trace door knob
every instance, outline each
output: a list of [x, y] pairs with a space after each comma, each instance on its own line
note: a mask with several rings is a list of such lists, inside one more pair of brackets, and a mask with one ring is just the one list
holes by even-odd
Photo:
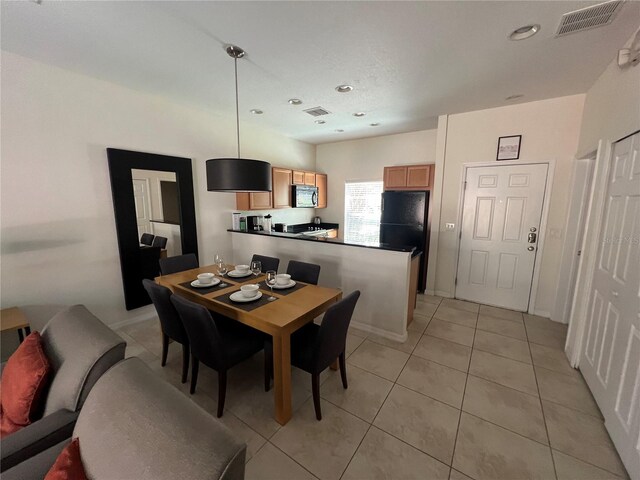
[[536, 242], [537, 234], [535, 233], [529, 233], [528, 236], [528, 243], [534, 243]]
[[530, 246], [526, 249], [529, 251], [533, 251], [534, 249], [534, 247], [532, 246]]

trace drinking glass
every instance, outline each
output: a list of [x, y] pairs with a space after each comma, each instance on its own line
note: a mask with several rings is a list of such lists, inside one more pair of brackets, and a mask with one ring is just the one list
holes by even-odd
[[276, 283], [277, 279], [276, 278], [277, 272], [272, 270], [266, 272], [266, 282], [269, 287], [270, 287], [271, 291], [271, 296], [266, 300], [271, 301], [276, 300], [276, 297], [273, 297], [273, 287]]
[[257, 277], [261, 272], [261, 270], [262, 266], [260, 261], [252, 261], [251, 264], [251, 270], [255, 277], [256, 276]]
[[[227, 272], [227, 266], [221, 256], [220, 256], [219, 260], [217, 263], [218, 272], [221, 277], [222, 280]], [[224, 282], [220, 284], [220, 287], [225, 287], [228, 285]]]

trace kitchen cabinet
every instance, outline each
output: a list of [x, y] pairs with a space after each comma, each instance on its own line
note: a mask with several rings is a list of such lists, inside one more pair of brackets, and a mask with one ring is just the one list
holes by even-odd
[[271, 209], [273, 205], [271, 192], [238, 192], [236, 195], [236, 208], [239, 210], [260, 210]]
[[292, 183], [297, 185], [301, 185], [305, 184], [305, 173], [306, 172], [302, 171], [293, 170], [292, 173]]
[[312, 172], [304, 172], [304, 185], [311, 186], [315, 186], [316, 184], [316, 173]]
[[433, 184], [434, 168], [434, 164], [422, 164], [418, 165], [409, 165], [384, 167], [384, 190], [430, 190]]
[[327, 174], [315, 173], [315, 185], [318, 189], [318, 201], [317, 208], [327, 208]]
[[272, 167], [272, 179], [273, 189], [272, 193], [273, 201], [273, 208], [288, 208], [292, 206], [291, 198], [292, 170], [276, 167]]

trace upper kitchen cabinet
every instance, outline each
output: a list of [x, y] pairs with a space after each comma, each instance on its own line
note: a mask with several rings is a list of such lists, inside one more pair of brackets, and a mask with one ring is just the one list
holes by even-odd
[[315, 185], [318, 189], [318, 201], [317, 208], [327, 208], [327, 174], [315, 173]]
[[393, 166], [384, 168], [384, 190], [430, 190], [433, 184], [434, 164], [421, 164], [417, 165]]
[[263, 210], [272, 208], [272, 197], [271, 192], [238, 192], [236, 195], [236, 208], [239, 210]]
[[292, 170], [276, 167], [272, 167], [272, 178], [273, 188], [272, 192], [273, 202], [273, 208], [287, 208], [292, 206], [291, 197], [291, 186], [293, 182], [292, 176], [293, 174]]
[[298, 185], [304, 185], [305, 183], [305, 172], [303, 171], [293, 170], [292, 173], [292, 183]]
[[316, 173], [312, 172], [304, 172], [304, 185], [311, 186], [315, 186], [316, 184]]
[[300, 185], [315, 186], [316, 184], [315, 176], [315, 172], [302, 171], [298, 170], [292, 170], [292, 183], [296, 185]]

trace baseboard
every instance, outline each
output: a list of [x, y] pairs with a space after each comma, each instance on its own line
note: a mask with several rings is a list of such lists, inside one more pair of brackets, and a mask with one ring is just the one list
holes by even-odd
[[108, 325], [112, 330], [117, 330], [122, 328], [126, 326], [132, 325], [146, 321], [158, 316], [153, 308], [152, 310], [143, 314], [137, 315], [137, 316]]
[[531, 314], [538, 316], [551, 319], [551, 315], [549, 311], [545, 311], [537, 309], [533, 309], [533, 313]]
[[360, 330], [362, 330], [400, 343], [403, 343], [407, 340], [408, 336], [406, 332], [402, 335], [391, 332], [366, 324], [362, 323], [352, 320], [351, 325]]
[[446, 291], [437, 291], [436, 289], [435, 294], [435, 295], [446, 298], [454, 298], [454, 297], [450, 292]]

